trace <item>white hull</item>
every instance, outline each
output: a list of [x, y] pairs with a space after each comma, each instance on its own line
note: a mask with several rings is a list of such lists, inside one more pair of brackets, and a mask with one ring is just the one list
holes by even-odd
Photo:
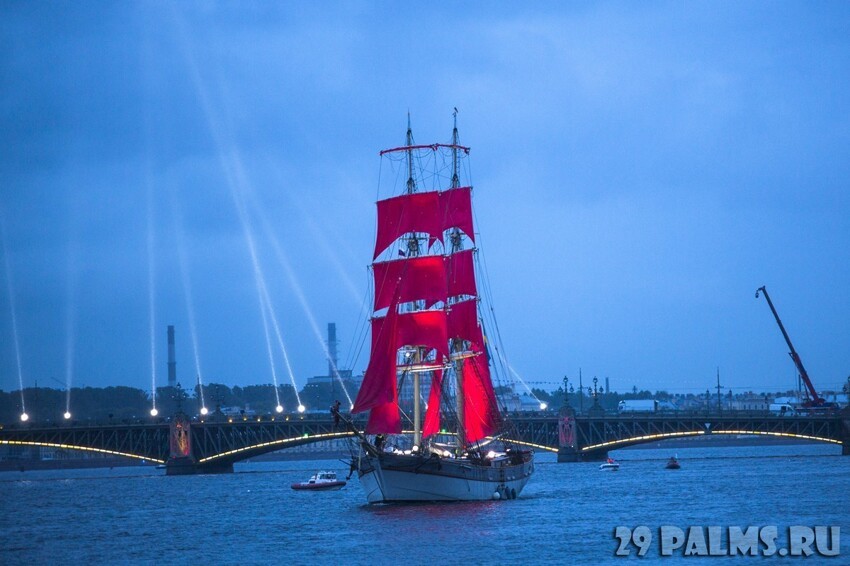
[[359, 476], [369, 503], [427, 501], [480, 501], [496, 499], [513, 499], [520, 494], [533, 471], [533, 459], [529, 456], [526, 461], [512, 463], [506, 458], [487, 463], [474, 463], [469, 460], [383, 454], [379, 457], [364, 456]]

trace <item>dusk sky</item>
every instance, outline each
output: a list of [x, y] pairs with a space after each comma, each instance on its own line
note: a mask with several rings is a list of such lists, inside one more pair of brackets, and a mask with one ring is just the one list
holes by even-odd
[[[643, 388], [696, 393], [714, 387], [718, 367], [724, 388], [775, 391], [794, 388], [796, 372], [768, 306], [754, 291], [765, 284], [817, 388], [841, 390], [850, 373], [850, 4], [845, 2], [453, 3], [326, 2], [3, 2], [0, 6], [0, 284], [0, 390], [33, 387], [126, 385], [151, 390], [151, 320], [154, 329], [156, 383], [166, 385], [166, 325], [176, 325], [179, 381], [193, 386], [196, 370], [189, 311], [194, 311], [198, 364], [203, 381], [242, 385], [272, 382], [246, 220], [297, 385], [328, 370], [322, 343], [328, 322], [337, 322], [341, 366], [364, 371], [369, 353], [355, 344], [371, 309], [363, 308], [373, 247], [381, 149], [403, 145], [409, 111], [416, 143], [450, 142], [453, 108], [457, 107], [461, 142], [469, 147], [477, 226], [504, 346], [512, 367], [534, 387], [555, 388], [564, 376], [609, 379], [613, 389]], [[276, 338], [272, 338], [277, 380], [290, 383]]]

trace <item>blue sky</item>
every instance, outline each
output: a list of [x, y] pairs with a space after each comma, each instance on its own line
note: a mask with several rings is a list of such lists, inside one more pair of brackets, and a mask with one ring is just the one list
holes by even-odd
[[[301, 298], [309, 305], [320, 333], [331, 320], [337, 322], [341, 362], [364, 370], [368, 352], [354, 356], [373, 243], [380, 149], [402, 144], [409, 110], [417, 143], [449, 141], [452, 108], [457, 106], [461, 141], [469, 146], [478, 228], [506, 353], [515, 370], [530, 382], [558, 382], [564, 375], [609, 378], [614, 389], [645, 388], [697, 393], [713, 386], [718, 366], [723, 385], [741, 389], [790, 389], [796, 375], [780, 333], [755, 288], [766, 285], [817, 387], [841, 388], [850, 371], [850, 8], [846, 3], [541, 3], [519, 7], [509, 4], [430, 3], [419, 6], [388, 3], [3, 3], [0, 8], [0, 206], [5, 236], [4, 286], [11, 276], [24, 384], [49, 386], [122, 384], [151, 389], [148, 241], [152, 234], [157, 381], [165, 384], [165, 326], [177, 326], [179, 378], [193, 382], [195, 369], [178, 242], [184, 246], [203, 380], [243, 385], [272, 381], [251, 258], [233, 194], [250, 194], [268, 219], [271, 239], [255, 210], [249, 214], [256, 250], [298, 386], [328, 367]], [[10, 299], [0, 295], [0, 389], [19, 388]], [[300, 294], [277, 257], [275, 240], [289, 260]], [[289, 383], [283, 360], [276, 352], [277, 379]]]

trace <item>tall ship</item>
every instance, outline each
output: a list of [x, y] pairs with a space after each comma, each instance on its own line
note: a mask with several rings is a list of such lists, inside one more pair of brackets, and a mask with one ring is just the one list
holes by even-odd
[[517, 498], [534, 471], [533, 452], [509, 441], [509, 425], [497, 399], [491, 376], [491, 359], [479, 299], [471, 185], [460, 183], [460, 173], [470, 150], [459, 144], [456, 109], [451, 143], [415, 145], [409, 120], [405, 146], [380, 151], [381, 158], [390, 161], [390, 175], [401, 185], [377, 203], [377, 231], [373, 259], [374, 305], [371, 320], [371, 353], [364, 380], [351, 411], [354, 415], [369, 412], [364, 432], [347, 419], [357, 439], [353, 446], [351, 467], [358, 475], [369, 503], [417, 501], [466, 501]]

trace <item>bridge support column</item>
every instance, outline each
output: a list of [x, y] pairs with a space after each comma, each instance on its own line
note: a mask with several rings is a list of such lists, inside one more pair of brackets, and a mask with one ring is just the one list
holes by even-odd
[[558, 451], [558, 455], [557, 460], [559, 463], [572, 462], [577, 462], [581, 460], [579, 452], [575, 448], [569, 447], [560, 447]]
[[213, 464], [197, 464], [192, 458], [170, 458], [166, 464], [166, 476], [184, 475], [207, 474], [233, 473], [233, 464], [229, 462]]
[[558, 452], [558, 462], [561, 463], [577, 462], [598, 461], [605, 461], [608, 457], [608, 452], [604, 450], [594, 450], [585, 452], [569, 447], [561, 447]]
[[178, 413], [171, 424], [170, 429], [170, 456], [166, 464], [166, 476], [183, 475], [223, 473], [233, 473], [233, 468], [232, 462], [219, 462], [199, 464], [192, 453], [191, 428], [191, 422], [185, 414]]
[[577, 426], [575, 415], [575, 410], [570, 406], [565, 406], [560, 410], [559, 417], [559, 438], [558, 463], [564, 463], [603, 460], [607, 457], [607, 451], [598, 451], [582, 452], [579, 444]]

